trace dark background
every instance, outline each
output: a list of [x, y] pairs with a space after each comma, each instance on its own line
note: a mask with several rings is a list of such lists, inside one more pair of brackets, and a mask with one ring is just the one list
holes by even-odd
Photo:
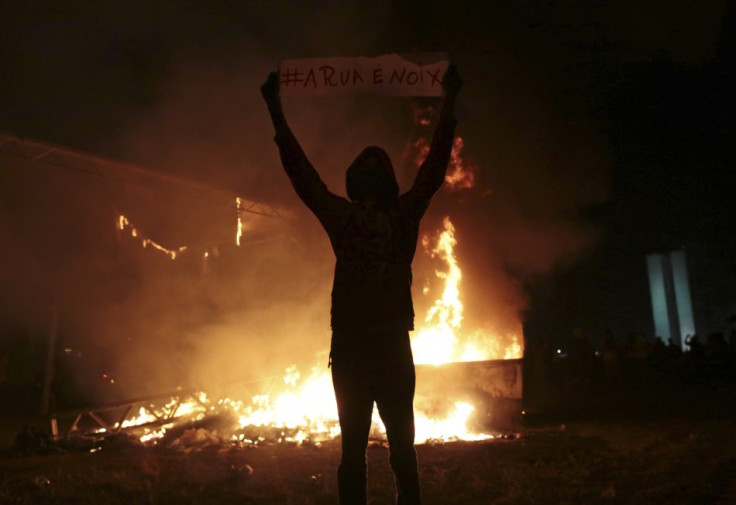
[[[281, 58], [377, 54], [407, 51], [449, 51], [465, 81], [457, 112], [466, 160], [477, 168], [477, 187], [464, 193], [442, 192], [428, 217], [425, 231], [430, 235], [444, 214], [453, 215], [459, 238], [458, 254], [465, 273], [466, 317], [478, 325], [514, 326], [507, 321], [523, 321], [527, 339], [560, 345], [578, 328], [597, 343], [608, 330], [620, 339], [636, 328], [653, 338], [645, 255], [683, 248], [687, 254], [697, 331], [731, 333], [736, 312], [736, 279], [733, 166], [734, 10], [732, 2], [619, 2], [540, 2], [501, 4], [482, 2], [318, 2], [310, 7], [275, 1], [146, 2], [4, 2], [0, 10], [0, 129], [15, 135], [104, 156], [283, 207], [296, 213], [316, 251], [328, 251], [316, 224], [295, 199], [281, 171], [258, 86]], [[343, 169], [366, 142], [384, 144], [397, 161], [411, 132], [411, 99], [316, 99], [284, 103], [294, 129], [330, 186], [340, 193]], [[4, 247], [33, 232], [17, 225], [9, 182], [4, 188]], [[17, 279], [6, 273], [5, 298], [16, 297]], [[326, 292], [311, 276], [307, 286], [294, 287], [297, 292]], [[318, 273], [329, 273], [331, 259], [315, 254]], [[43, 248], [64, 254], [63, 242], [47, 241]], [[5, 182], [19, 178], [17, 170], [3, 167]], [[19, 263], [12, 253], [4, 261], [9, 272]]]

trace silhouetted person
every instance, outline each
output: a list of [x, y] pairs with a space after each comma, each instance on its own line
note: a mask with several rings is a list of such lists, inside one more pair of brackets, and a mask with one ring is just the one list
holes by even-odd
[[574, 389], [579, 393], [589, 393], [592, 383], [593, 375], [595, 368], [595, 351], [591, 345], [588, 337], [582, 329], [577, 328], [573, 332], [572, 338], [568, 346], [567, 357], [568, 370], [570, 374], [567, 385], [567, 389]]
[[612, 389], [618, 389], [622, 384], [620, 367], [621, 357], [621, 350], [618, 342], [612, 332], [607, 331], [602, 345], [601, 356], [603, 367], [603, 371], [606, 385]]
[[390, 159], [383, 149], [373, 146], [364, 149], [346, 171], [347, 199], [330, 192], [307, 158], [288, 125], [281, 107], [278, 73], [271, 73], [261, 89], [276, 132], [275, 139], [283, 166], [300, 198], [316, 216], [328, 234], [336, 259], [332, 296], [331, 322], [332, 338], [330, 360], [342, 437], [342, 458], [337, 471], [340, 505], [364, 505], [366, 501], [366, 452], [374, 401], [385, 426], [390, 449], [390, 463], [395, 475], [398, 505], [420, 504], [419, 480], [414, 442], [413, 400], [415, 385], [415, 373], [409, 335], [413, 327], [414, 314], [411, 293], [411, 265], [416, 249], [420, 221], [433, 195], [442, 185], [451, 153], [456, 121], [453, 114], [455, 97], [463, 84], [453, 64], [443, 78], [444, 97], [439, 119], [426, 160], [421, 165], [411, 188], [401, 196]]
[[646, 365], [651, 353], [651, 345], [647, 339], [646, 335], [640, 330], [633, 330], [628, 334], [625, 349], [625, 360], [627, 372], [626, 377], [629, 381], [629, 387], [639, 388], [645, 383]]
[[685, 342], [689, 347], [689, 353], [692, 358], [699, 360], [705, 358], [705, 349], [698, 335], [687, 335], [685, 341]]
[[721, 332], [714, 332], [709, 334], [708, 333], [704, 347], [704, 352], [707, 358], [715, 361], [724, 360], [728, 352], [729, 345], [723, 333]]

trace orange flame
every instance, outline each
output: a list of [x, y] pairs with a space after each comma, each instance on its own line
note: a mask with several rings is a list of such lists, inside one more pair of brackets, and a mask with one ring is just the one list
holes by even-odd
[[[460, 137], [455, 137], [445, 178], [445, 183], [447, 188], [454, 191], [459, 191], [469, 189], [474, 186], [477, 169], [475, 165], [465, 160], [462, 154], [464, 146], [464, 140]], [[418, 167], [423, 163], [429, 153], [430, 145], [427, 139], [420, 138], [412, 143], [412, 163]]]
[[[180, 412], [191, 411], [193, 415], [203, 417], [208, 412], [226, 410], [233, 414], [241, 431], [231, 435], [234, 442], [258, 443], [247, 438], [242, 429], [253, 426], [284, 428], [283, 440], [300, 443], [308, 439], [316, 441], [334, 438], [339, 434], [336, 406], [329, 373], [321, 359], [304, 378], [293, 365], [285, 371], [283, 382], [276, 393], [253, 396], [249, 401], [226, 398], [211, 403], [202, 392], [199, 401], [179, 406]], [[463, 330], [463, 305], [460, 298], [460, 285], [462, 274], [455, 251], [457, 240], [452, 222], [447, 216], [433, 248], [429, 237], [423, 237], [422, 242], [429, 255], [442, 261], [446, 268], [434, 272], [444, 283], [441, 296], [437, 298], [412, 337], [412, 347], [416, 363], [436, 365], [453, 362], [521, 358], [523, 351], [516, 335], [501, 336], [487, 329]], [[418, 409], [415, 413], [416, 438], [419, 443], [430, 440], [439, 441], [456, 439], [473, 440], [492, 438], [490, 434], [474, 431], [467, 426], [475, 407], [465, 401], [456, 401], [448, 414], [441, 418]], [[446, 187], [457, 191], [472, 188], [475, 182], [476, 167], [462, 158], [463, 140], [458, 137], [454, 141], [446, 178]], [[410, 144], [411, 152], [410, 160], [418, 166], [425, 160], [430, 146], [426, 139], [420, 138]], [[167, 426], [148, 431], [141, 437], [141, 441], [154, 443], [166, 433]], [[426, 128], [431, 124], [431, 108], [415, 115], [417, 127]], [[239, 197], [236, 201], [238, 211], [237, 218], [236, 244], [240, 246], [243, 230]], [[157, 416], [142, 409], [133, 425], [149, 422]], [[375, 409], [373, 419], [375, 431], [386, 433]], [[120, 215], [119, 228], [132, 227], [126, 218]]]
[[[177, 257], [177, 256], [187, 250], [187, 246], [182, 246], [176, 249], [169, 249], [156, 242], [149, 238], [143, 238], [141, 241], [142, 248], [146, 248], [149, 246], [169, 256], [174, 261]], [[123, 232], [126, 228], [130, 228], [130, 233], [133, 238], [138, 238], [139, 232], [126, 216], [120, 214], [118, 217], [118, 229]]]
[[[436, 271], [436, 276], [445, 280], [442, 296], [437, 299], [428, 312], [423, 325], [415, 334], [412, 340], [412, 347], [416, 363], [436, 365], [453, 362], [490, 360], [495, 359], [514, 359], [522, 357], [522, 350], [518, 339], [514, 334], [507, 337], [511, 344], [504, 346], [499, 336], [488, 330], [477, 330], [469, 334], [462, 335], [460, 331], [463, 318], [463, 305], [460, 299], [460, 291], [459, 286], [462, 276], [455, 253], [456, 240], [454, 227], [449, 218], [445, 217], [443, 230], [438, 237], [436, 245], [430, 252], [430, 256], [440, 258], [446, 265], [447, 271]], [[422, 241], [425, 248], [429, 248], [429, 239], [424, 236]]]
[[241, 241], [243, 234], [243, 222], [241, 214], [241, 198], [236, 196], [237, 223], [236, 226], [236, 245], [239, 246], [241, 245]]
[[[234, 443], [259, 443], [245, 434], [244, 428], [256, 426], [283, 429], [282, 441], [301, 443], [309, 439], [313, 442], [330, 439], [340, 434], [330, 375], [321, 358], [308, 375], [303, 376], [294, 365], [287, 368], [283, 376], [283, 384], [276, 388], [276, 393], [257, 395], [246, 401], [226, 398], [211, 402], [203, 392], [195, 402], [177, 404], [177, 415], [187, 413], [202, 418], [209, 412], [229, 412], [237, 421], [237, 427], [231, 436]], [[429, 238], [423, 237], [423, 243], [429, 254], [441, 260], [446, 267], [435, 274], [445, 282], [442, 293], [429, 310], [421, 326], [412, 338], [412, 347], [417, 364], [438, 364], [459, 361], [519, 358], [522, 351], [515, 336], [511, 337], [511, 344], [505, 346], [492, 332], [477, 330], [469, 334], [462, 334], [463, 307], [460, 297], [460, 283], [462, 275], [455, 252], [457, 241], [454, 227], [449, 218], [445, 218], [443, 228], [431, 250]], [[448, 413], [441, 418], [417, 408], [415, 413], [416, 441], [477, 440], [492, 438], [491, 434], [474, 431], [467, 426], [475, 407], [465, 401], [456, 401]], [[141, 442], [156, 443], [171, 425], [147, 430], [141, 438]], [[127, 424], [135, 425], [148, 423], [162, 417], [161, 413], [140, 410], [138, 417]], [[374, 434], [383, 436], [385, 429], [375, 409], [373, 414]]]
[[[464, 143], [462, 137], [455, 137], [445, 178], [446, 187], [454, 192], [468, 189], [474, 187], [477, 170], [477, 166], [464, 158], [462, 154]], [[413, 166], [418, 167], [425, 161], [430, 149], [430, 144], [428, 128], [437, 120], [438, 114], [435, 108], [431, 106], [415, 106], [413, 119], [415, 127], [419, 133], [417, 138], [409, 143], [408, 151], [405, 155]]]
[[455, 137], [453, 145], [450, 162], [446, 175], [445, 181], [449, 189], [457, 191], [465, 189], [469, 189], [474, 186], [476, 169], [474, 165], [464, 160], [461, 154], [465, 143], [461, 137]]

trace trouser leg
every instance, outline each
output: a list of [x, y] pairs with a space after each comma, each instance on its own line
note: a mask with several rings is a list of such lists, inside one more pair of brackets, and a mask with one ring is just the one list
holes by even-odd
[[337, 403], [342, 441], [342, 458], [337, 472], [339, 501], [340, 505], [366, 505], [366, 486], [367, 482], [366, 451], [370, 428], [373, 405], [373, 400], [368, 389], [354, 369], [347, 363], [333, 363], [332, 368], [333, 385]]
[[386, 372], [381, 390], [378, 395], [376, 403], [385, 426], [390, 449], [389, 460], [395, 476], [397, 492], [397, 505], [420, 505], [420, 487], [416, 453], [414, 445], [415, 428], [414, 424], [413, 401], [415, 386], [415, 373], [410, 351], [407, 356], [397, 356], [401, 359], [385, 368]]

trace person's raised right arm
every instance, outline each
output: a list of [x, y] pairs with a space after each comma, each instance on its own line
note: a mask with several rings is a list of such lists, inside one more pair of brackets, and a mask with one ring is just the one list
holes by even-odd
[[334, 197], [329, 191], [303, 150], [290, 128], [285, 117], [281, 102], [279, 87], [279, 76], [277, 72], [271, 72], [261, 88], [261, 93], [266, 103], [275, 132], [274, 139], [278, 147], [282, 165], [298, 195], [311, 210], [320, 217], [320, 210], [326, 202]]

